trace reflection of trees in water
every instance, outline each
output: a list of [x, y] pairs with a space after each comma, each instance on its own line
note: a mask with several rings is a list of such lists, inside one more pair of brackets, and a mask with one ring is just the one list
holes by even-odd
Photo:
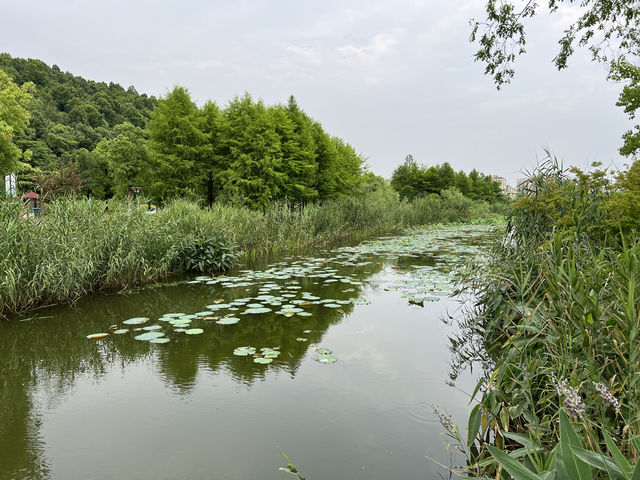
[[[449, 337], [449, 349], [451, 353], [450, 366], [450, 377], [453, 381], [464, 371], [468, 369], [480, 368], [484, 376], [488, 378], [495, 367], [495, 361], [484, 339], [484, 330], [481, 324], [477, 321], [478, 312], [472, 297], [462, 300], [463, 304], [452, 319], [453, 324], [457, 326], [457, 332]], [[499, 355], [500, 351], [494, 352]]]
[[[218, 325], [213, 322], [205, 327], [205, 334], [193, 337], [173, 336], [172, 342], [159, 349], [160, 368], [166, 381], [174, 387], [187, 390], [194, 385], [199, 364], [214, 372], [224, 368], [236, 381], [250, 386], [256, 378], [265, 378], [267, 371], [282, 370], [294, 377], [311, 343], [320, 343], [329, 326], [340, 322], [342, 318], [352, 312], [354, 305], [348, 304], [334, 310], [317, 304], [303, 310], [312, 313], [311, 317], [287, 317], [274, 313], [280, 307], [273, 307], [274, 312], [260, 315], [237, 315], [242, 321], [233, 325]], [[337, 282], [324, 286], [313, 285], [313, 278], [300, 280], [301, 290], [326, 298], [345, 300], [361, 295], [362, 286]], [[255, 364], [252, 356], [240, 357], [232, 355], [233, 350], [238, 346], [271, 347], [280, 347], [281, 355], [267, 366]], [[382, 262], [376, 262], [359, 269], [341, 269], [340, 275], [352, 274], [357, 280], [362, 280], [382, 270]], [[244, 290], [230, 294], [233, 290], [219, 297], [227, 299], [256, 296], [258, 288], [254, 287], [249, 293]], [[296, 337], [308, 338], [307, 342], [297, 342]], [[208, 295], [208, 304], [217, 297]], [[303, 330], [313, 330], [308, 334], [304, 334]], [[353, 292], [342, 292], [353, 287]]]
[[[181, 285], [163, 288], [146, 288], [130, 294], [101, 295], [82, 299], [72, 307], [54, 307], [39, 311], [31, 322], [0, 322], [0, 479], [48, 478], [47, 466], [39, 436], [40, 421], [36, 407], [35, 393], [46, 389], [48, 401], [60, 402], [80, 377], [89, 374], [99, 379], [115, 366], [124, 367], [145, 357], [157, 357], [158, 370], [166, 384], [174, 390], [184, 392], [190, 391], [201, 368], [214, 372], [226, 370], [236, 382], [249, 386], [266, 375], [267, 371], [280, 370], [295, 376], [311, 343], [320, 343], [328, 328], [353, 311], [353, 305], [349, 304], [333, 309], [318, 305], [304, 308], [312, 317], [287, 317], [273, 313], [263, 315], [239, 315], [240, 323], [225, 326], [203, 321], [205, 333], [196, 337], [170, 333], [171, 343], [157, 346], [134, 340], [130, 334], [114, 335], [98, 343], [86, 339], [86, 334], [108, 331], [109, 327], [131, 317], [146, 316], [151, 318], [151, 323], [165, 313], [174, 312], [192, 313], [203, 310], [217, 298], [231, 299], [257, 296], [258, 286], [223, 290], [217, 286], [195, 285]], [[322, 279], [307, 278], [299, 280], [302, 290], [324, 298], [344, 300], [361, 295], [362, 286], [338, 282], [325, 285], [313, 285], [314, 280], [322, 283]], [[280, 347], [281, 355], [267, 366], [253, 363], [253, 357], [239, 357], [232, 355], [234, 348], [246, 345], [261, 347]], [[379, 259], [366, 266], [340, 268], [339, 275], [351, 275], [360, 281], [380, 271], [384, 263]], [[305, 337], [309, 342], [297, 342], [296, 337]], [[36, 316], [53, 317], [38, 320]], [[303, 330], [313, 330], [308, 334], [303, 334]], [[352, 288], [352, 292], [342, 292]]]

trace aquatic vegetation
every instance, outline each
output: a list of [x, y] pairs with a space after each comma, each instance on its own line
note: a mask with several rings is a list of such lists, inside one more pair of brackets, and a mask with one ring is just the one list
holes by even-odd
[[[290, 209], [288, 205], [277, 204], [263, 212], [215, 203], [209, 211], [183, 200], [177, 200], [158, 210], [155, 215], [148, 215], [141, 209], [129, 208], [126, 202], [111, 202], [106, 215], [103, 201], [60, 198], [47, 205], [47, 214], [34, 222], [24, 222], [20, 217], [21, 202], [13, 199], [0, 199], [0, 271], [6, 273], [5, 280], [0, 283], [0, 315], [42, 305], [64, 302], [101, 290], [118, 290], [159, 280], [171, 274], [185, 270], [185, 251], [193, 249], [195, 244], [220, 236], [237, 246], [244, 258], [299, 252], [359, 241], [380, 235], [400, 233], [406, 228], [442, 220], [463, 221], [472, 217], [446, 218], [424, 213], [419, 204], [400, 202], [395, 198], [382, 199], [373, 194], [326, 201], [321, 205], [311, 204], [303, 208]], [[198, 284], [222, 284], [226, 287], [252, 285], [247, 279], [199, 276], [190, 280], [197, 289]], [[214, 256], [214, 260], [199, 261], [195, 255], [190, 264], [194, 267], [222, 266], [226, 260]], [[290, 276], [286, 270], [274, 279], [283, 280]], [[450, 201], [443, 197], [443, 205]]]
[[107, 333], [95, 333], [97, 334], [93, 334], [87, 335], [87, 338], [93, 340], [97, 340], [105, 338], [109, 336], [109, 334]]
[[186, 330], [185, 331], [184, 333], [188, 335], [198, 335], [203, 333], [204, 331], [203, 329], [199, 328], [195, 328]]
[[136, 317], [123, 321], [123, 324], [128, 325], [137, 325], [145, 323], [149, 321], [150, 319], [146, 317]]
[[159, 338], [164, 336], [164, 333], [155, 331], [151, 332], [149, 332], [135, 336], [134, 339], [137, 340], [142, 341], [146, 341]]
[[237, 323], [241, 320], [240, 319], [235, 317], [226, 317], [216, 321], [217, 324], [224, 325], [232, 325]]

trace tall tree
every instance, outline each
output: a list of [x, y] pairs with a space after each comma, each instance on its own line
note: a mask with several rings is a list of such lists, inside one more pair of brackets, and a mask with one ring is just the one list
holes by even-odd
[[283, 155], [279, 137], [275, 129], [274, 118], [261, 101], [254, 103], [250, 95], [246, 94], [242, 97], [237, 97], [232, 100], [225, 111], [225, 127], [224, 140], [229, 157], [229, 169], [225, 189], [229, 196], [254, 208], [266, 209], [269, 204], [280, 197], [286, 179], [281, 170]]
[[202, 162], [206, 160], [207, 138], [201, 127], [201, 119], [199, 110], [191, 99], [188, 91], [182, 87], [176, 87], [158, 102], [158, 106], [152, 113], [148, 125], [151, 177], [151, 194], [160, 199], [164, 199], [195, 191], [202, 187], [202, 179], [199, 174]]
[[110, 140], [104, 139], [97, 146], [93, 152], [97, 162], [106, 166], [109, 177], [114, 187], [115, 192], [123, 196], [128, 193], [128, 188], [132, 186], [142, 186], [143, 180], [143, 173], [148, 169], [149, 157], [146, 145], [146, 131], [127, 122], [114, 127], [115, 138]]

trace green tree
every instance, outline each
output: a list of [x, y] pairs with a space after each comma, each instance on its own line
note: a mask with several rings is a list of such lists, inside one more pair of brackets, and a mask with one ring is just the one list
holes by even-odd
[[224, 148], [228, 153], [229, 165], [225, 188], [227, 195], [251, 207], [265, 209], [273, 201], [281, 197], [282, 189], [286, 179], [281, 170], [283, 154], [278, 134], [275, 127], [274, 118], [261, 101], [254, 103], [250, 95], [246, 94], [242, 97], [236, 97], [229, 104], [225, 111], [225, 131], [223, 136]]
[[416, 164], [412, 155], [408, 154], [405, 158], [404, 163], [400, 165], [393, 171], [390, 183], [393, 188], [397, 191], [401, 199], [413, 200], [421, 191], [423, 187], [421, 177], [423, 172], [421, 170]]
[[19, 87], [15, 84], [7, 74], [0, 70], [0, 175], [4, 175], [14, 170], [25, 153], [15, 143], [15, 138], [24, 131], [28, 124], [29, 118], [29, 113], [26, 107], [31, 99], [33, 94], [34, 86], [30, 82]]
[[[629, 83], [624, 86], [618, 100], [617, 105], [623, 107], [625, 112], [631, 119], [635, 118], [636, 112], [640, 106], [640, 67], [630, 64], [624, 57], [613, 63], [610, 78], [617, 81], [628, 81]], [[619, 149], [622, 155], [628, 156], [637, 154], [640, 149], [640, 126], [636, 125], [633, 129], [628, 131], [623, 134], [623, 146]]]
[[114, 127], [115, 138], [110, 140], [104, 139], [97, 146], [93, 152], [97, 162], [106, 166], [109, 177], [114, 187], [115, 192], [123, 196], [127, 194], [129, 186], [141, 186], [143, 174], [149, 167], [149, 157], [146, 145], [146, 131], [127, 122]]
[[150, 179], [151, 194], [159, 199], [166, 199], [175, 197], [188, 192], [192, 192], [202, 188], [201, 167], [206, 158], [207, 146], [207, 135], [202, 129], [201, 115], [195, 104], [191, 99], [188, 91], [182, 87], [176, 87], [160, 100], [157, 107], [152, 113], [148, 125], [150, 169], [152, 173]]

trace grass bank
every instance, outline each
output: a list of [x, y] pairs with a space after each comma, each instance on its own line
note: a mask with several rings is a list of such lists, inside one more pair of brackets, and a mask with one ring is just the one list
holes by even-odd
[[630, 215], [625, 218], [610, 206], [636, 193], [598, 173], [569, 175], [554, 166], [537, 172], [527, 196], [514, 203], [507, 233], [495, 247], [490, 261], [470, 272], [464, 281], [475, 302], [463, 323], [463, 337], [456, 340], [460, 360], [474, 359], [478, 351], [484, 350], [484, 374], [475, 392], [465, 435], [444, 416], [443, 422], [454, 442], [469, 457], [461, 472], [479, 478], [530, 480], [558, 479], [581, 480], [599, 478], [640, 479], [640, 258], [640, 242], [637, 234], [638, 222]]
[[3, 233], [0, 239], [0, 315], [49, 304], [71, 301], [91, 292], [122, 289], [142, 283], [155, 281], [185, 268], [185, 256], [197, 242], [214, 239], [235, 245], [245, 260], [252, 257], [290, 253], [360, 240], [386, 234], [398, 233], [407, 227], [438, 222], [468, 221], [495, 216], [487, 204], [474, 202], [451, 190], [410, 203], [398, 201], [397, 196], [374, 191], [363, 195], [308, 206], [304, 208], [274, 205], [264, 213], [242, 207], [215, 204], [212, 209], [202, 209], [196, 204], [182, 200], [174, 201], [152, 215], [123, 203], [111, 203], [108, 214], [104, 212], [104, 202], [98, 201], [64, 198], [48, 203], [46, 216], [26, 219], [19, 214], [23, 206], [19, 201], [11, 199], [0, 200], [0, 228]]

